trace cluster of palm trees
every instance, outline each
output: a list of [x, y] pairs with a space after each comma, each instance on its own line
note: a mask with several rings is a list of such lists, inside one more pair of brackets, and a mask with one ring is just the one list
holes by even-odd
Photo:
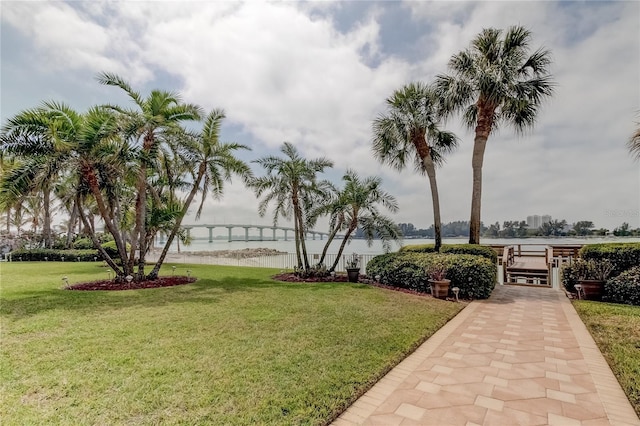
[[[156, 278], [171, 243], [180, 230], [180, 224], [197, 194], [201, 196], [199, 214], [208, 193], [218, 197], [222, 192], [224, 183], [236, 175], [246, 180], [251, 177], [250, 167], [233, 155], [245, 146], [219, 142], [219, 132], [224, 113], [217, 109], [205, 115], [200, 107], [182, 102], [178, 94], [154, 89], [147, 97], [143, 97], [118, 76], [104, 73], [97, 78], [102, 84], [119, 87], [133, 102], [133, 108], [105, 105], [95, 106], [81, 114], [63, 103], [45, 102], [41, 106], [20, 112], [3, 126], [0, 147], [4, 159], [0, 184], [0, 205], [5, 212], [31, 197], [41, 198], [44, 211], [43, 229], [45, 248], [51, 245], [51, 196], [56, 193], [68, 208], [71, 218], [78, 217], [104, 259], [115, 272], [117, 280], [132, 279], [139, 280]], [[151, 272], [145, 276], [145, 257], [154, 237], [161, 230], [168, 234], [167, 244]], [[113, 259], [101, 245], [91, 216], [95, 211], [114, 240], [118, 255]], [[188, 131], [182, 124], [186, 121], [200, 121], [204, 123], [201, 131]]]
[[[254, 161], [266, 171], [266, 176], [255, 177], [247, 164], [235, 156], [236, 151], [249, 147], [234, 143], [221, 143], [219, 138], [224, 112], [216, 109], [205, 115], [200, 107], [182, 102], [177, 93], [155, 90], [144, 98], [119, 76], [103, 73], [97, 79], [103, 84], [120, 88], [132, 100], [133, 108], [125, 108], [115, 105], [99, 105], [81, 114], [63, 103], [47, 102], [38, 107], [20, 112], [4, 125], [0, 142], [3, 169], [0, 175], [0, 207], [9, 214], [25, 208], [25, 201], [37, 201], [42, 208], [44, 245], [49, 248], [52, 242], [51, 221], [52, 197], [57, 197], [69, 212], [69, 228], [78, 218], [101, 255], [116, 273], [116, 280], [156, 278], [172, 243], [182, 233], [181, 223], [196, 198], [200, 197], [195, 218], [200, 216], [207, 195], [221, 196], [226, 182], [236, 175], [261, 198], [258, 212], [264, 217], [270, 204], [274, 203], [274, 225], [281, 216], [294, 222], [298, 268], [306, 273], [320, 266], [309, 263], [305, 242], [306, 233], [323, 215], [330, 218], [331, 235], [320, 261], [321, 267], [329, 245], [341, 231], [345, 234], [335, 262], [325, 272], [334, 270], [347, 242], [358, 227], [364, 230], [370, 244], [374, 237], [381, 237], [386, 246], [402, 235], [391, 219], [379, 213], [378, 205], [397, 211], [396, 199], [382, 190], [380, 178], [361, 178], [353, 171], [346, 172], [342, 189], [316, 176], [334, 164], [326, 158], [308, 160], [302, 157], [291, 143], [284, 143], [282, 150], [284, 157], [268, 156]], [[146, 255], [157, 232], [167, 233], [167, 240], [151, 272], [145, 275]], [[113, 259], [101, 245], [94, 218], [98, 217], [115, 242], [117, 254]], [[183, 123], [187, 121], [201, 121], [203, 127], [198, 131], [188, 130]]]
[[552, 94], [554, 84], [549, 73], [550, 52], [541, 48], [530, 54], [531, 32], [520, 26], [513, 26], [504, 31], [492, 28], [485, 29], [476, 36], [468, 48], [453, 56], [448, 63], [450, 74], [437, 75], [433, 84], [411, 83], [396, 91], [387, 101], [387, 111], [374, 120], [373, 129], [374, 134], [373, 151], [378, 160], [397, 169], [403, 169], [409, 163], [413, 163], [418, 172], [427, 174], [430, 184], [433, 208], [436, 251], [441, 247], [441, 222], [435, 169], [457, 145], [458, 139], [454, 134], [440, 129], [442, 122], [455, 113], [461, 113], [464, 125], [475, 132], [472, 162], [473, 175], [469, 243], [479, 245], [481, 225], [482, 166], [487, 141], [491, 133], [504, 124], [512, 126], [519, 133], [533, 126], [538, 111], [544, 99]]
[[[293, 220], [297, 263], [297, 272], [301, 275], [320, 275], [334, 271], [347, 244], [357, 228], [363, 229], [367, 243], [371, 244], [374, 238], [381, 238], [384, 246], [388, 251], [391, 242], [401, 239], [401, 230], [389, 217], [380, 214], [379, 205], [394, 213], [398, 208], [395, 197], [381, 189], [381, 179], [377, 177], [360, 178], [353, 170], [347, 170], [343, 177], [344, 187], [340, 188], [326, 180], [319, 179], [318, 174], [333, 166], [333, 162], [327, 158], [305, 159], [290, 142], [285, 142], [281, 148], [282, 156], [267, 156], [254, 161], [266, 171], [266, 176], [249, 179], [248, 184], [261, 199], [259, 203], [259, 213], [261, 217], [267, 213], [269, 206], [273, 204], [273, 220], [276, 225], [280, 217]], [[309, 261], [305, 240], [306, 231], [314, 226], [319, 218], [329, 216], [329, 235], [319, 260], [313, 264]], [[327, 268], [324, 263], [329, 247], [339, 232], [344, 232], [343, 238], [333, 264]]]

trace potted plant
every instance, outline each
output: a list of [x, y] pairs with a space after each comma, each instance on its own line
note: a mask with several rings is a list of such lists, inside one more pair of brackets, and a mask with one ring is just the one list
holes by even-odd
[[613, 264], [608, 260], [577, 260], [574, 265], [575, 265], [578, 282], [581, 287], [576, 290], [581, 291], [585, 299], [590, 300], [601, 300], [604, 290], [604, 284], [611, 273], [613, 269]]
[[360, 264], [360, 257], [357, 253], [353, 253], [350, 257], [345, 260], [345, 264], [349, 282], [358, 282], [360, 269], [359, 262]]
[[448, 296], [450, 284], [450, 280], [446, 278], [447, 270], [445, 266], [441, 264], [437, 264], [427, 268], [426, 272], [429, 278], [429, 282], [432, 296], [437, 298], [444, 299]]

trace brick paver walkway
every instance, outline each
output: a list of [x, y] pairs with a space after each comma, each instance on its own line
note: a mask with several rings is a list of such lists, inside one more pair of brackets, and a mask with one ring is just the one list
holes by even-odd
[[563, 293], [553, 289], [516, 286], [497, 286], [490, 299], [472, 303], [389, 373], [339, 417], [333, 424], [339, 426], [359, 424], [372, 425], [640, 425], [640, 421], [572, 305]]

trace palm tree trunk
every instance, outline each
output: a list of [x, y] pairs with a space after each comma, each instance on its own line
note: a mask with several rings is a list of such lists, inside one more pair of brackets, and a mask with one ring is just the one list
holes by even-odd
[[472, 161], [473, 179], [469, 239], [469, 244], [480, 244], [481, 209], [482, 175], [483, 159], [487, 141], [492, 127], [495, 108], [487, 104], [487, 102], [481, 98], [478, 102], [478, 121], [476, 126]]
[[154, 144], [154, 135], [151, 131], [144, 134], [143, 147], [143, 155], [138, 174], [136, 204], [135, 203], [136, 215], [136, 222], [132, 238], [132, 246], [129, 259], [129, 263], [133, 269], [135, 258], [135, 251], [139, 250], [138, 269], [136, 280], [144, 280], [145, 276], [144, 273], [146, 245], [145, 243], [146, 229], [146, 199], [148, 156]]
[[302, 268], [303, 264], [301, 255], [300, 242], [300, 227], [299, 223], [298, 218], [300, 214], [298, 194], [298, 189], [296, 185], [293, 185], [292, 192], [292, 201], [294, 213], [294, 232], [297, 263], [298, 268]]
[[77, 219], [77, 204], [74, 200], [70, 213], [70, 216], [67, 229], [66, 248], [69, 249], [72, 247], [73, 237], [73, 232]]
[[206, 165], [203, 161], [199, 167], [198, 175], [186, 200], [180, 213], [179, 218], [178, 216], [164, 246], [160, 256], [153, 269], [147, 277], [147, 278], [152, 280], [157, 279], [160, 269], [168, 252], [170, 245], [180, 229], [181, 223], [187, 212], [193, 199], [194, 199], [202, 180], [206, 170]]
[[51, 217], [50, 208], [51, 196], [51, 192], [47, 184], [43, 189], [43, 205], [44, 211], [43, 230], [44, 248], [51, 248], [52, 244], [51, 227]]
[[[129, 275], [133, 270], [127, 263], [126, 247], [116, 224], [107, 208], [99, 188], [97, 177], [90, 165], [86, 164], [82, 166], [83, 171], [81, 171], [83, 178], [87, 183], [96, 202], [99, 211], [105, 225], [114, 238], [119, 256], [122, 262], [125, 275]], [[89, 222], [83, 214], [81, 200], [76, 196], [76, 202], [78, 206], [78, 211], [85, 227], [89, 229], [92, 240], [95, 236], [91, 229]]]
[[329, 235], [328, 238], [327, 242], [324, 247], [319, 261], [318, 264], [323, 264], [325, 258], [329, 247], [333, 240], [337, 234], [337, 233], [342, 226], [344, 220], [342, 216], [338, 219], [338, 222]]
[[422, 158], [423, 164], [429, 180], [431, 193], [434, 219], [435, 246], [434, 248], [436, 252], [439, 252], [442, 244], [441, 225], [441, 221], [439, 201], [439, 195], [437, 186], [435, 166], [430, 154]]
[[[136, 217], [134, 230], [132, 234], [131, 249], [128, 259], [128, 264], [130, 269], [134, 270], [135, 256], [136, 250], [141, 249], [140, 245], [144, 237], [144, 233], [146, 217], [146, 201], [145, 197], [146, 189], [146, 165], [142, 164], [137, 180], [136, 189], [137, 192], [135, 204]], [[142, 265], [142, 276], [140, 276], [140, 264], [138, 264], [139, 269], [135, 280], [144, 280], [144, 265]]]
[[340, 258], [348, 241], [351, 234], [357, 227], [357, 220], [355, 224], [352, 222], [346, 232], [335, 259], [334, 263], [328, 271], [333, 272], [337, 266], [340, 260]]
[[[126, 269], [126, 263], [123, 263], [123, 269], [121, 270], [118, 266], [108, 254], [104, 249], [93, 232], [92, 231], [89, 235], [94, 245], [107, 264], [112, 268], [115, 274], [120, 280], [125, 277], [128, 273]], [[87, 229], [90, 226], [89, 221], [83, 211], [80, 202], [80, 196], [79, 192], [76, 196], [76, 203], [78, 206], [78, 211], [81, 223], [82, 221]]]
[[303, 223], [302, 217], [302, 213], [300, 210], [299, 214], [299, 218], [298, 219], [300, 223], [299, 227], [300, 237], [300, 242], [302, 254], [302, 258], [304, 263], [304, 267], [305, 271], [309, 270], [310, 266], [308, 260], [308, 256], [306, 247], [305, 234], [305, 229]]

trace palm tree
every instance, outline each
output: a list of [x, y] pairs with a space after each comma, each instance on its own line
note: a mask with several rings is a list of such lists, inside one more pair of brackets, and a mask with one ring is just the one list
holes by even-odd
[[[202, 114], [200, 107], [192, 104], [184, 104], [178, 94], [165, 91], [153, 90], [147, 98], [143, 98], [138, 92], [134, 91], [126, 81], [117, 75], [108, 73], [102, 73], [97, 77], [100, 83], [121, 88], [136, 105], [137, 110], [128, 110], [112, 105], [106, 106], [121, 113], [124, 119], [125, 134], [130, 138], [141, 143], [140, 162], [137, 175], [135, 209], [136, 214], [134, 231], [132, 235], [132, 246], [139, 248], [138, 270], [137, 279], [144, 280], [144, 271], [146, 248], [146, 218], [147, 174], [153, 163], [163, 140], [161, 135], [176, 129], [181, 121], [194, 120], [199, 120]], [[132, 266], [135, 258], [131, 256], [129, 261]]]
[[452, 75], [440, 75], [436, 77], [436, 90], [442, 98], [445, 109], [451, 112], [462, 110], [465, 124], [471, 129], [475, 129], [475, 135], [472, 161], [473, 179], [469, 243], [478, 245], [480, 237], [481, 211], [482, 169], [484, 153], [489, 135], [501, 124], [511, 125], [518, 133], [534, 126], [537, 113], [543, 100], [552, 95], [554, 83], [548, 69], [551, 63], [549, 50], [539, 49], [529, 55], [530, 31], [520, 26], [514, 26], [507, 29], [502, 39], [503, 30], [491, 28], [482, 30], [471, 43], [469, 48], [453, 56], [448, 65]]
[[323, 265], [329, 248], [339, 231], [345, 230], [345, 224], [346, 218], [345, 213], [346, 207], [345, 198], [343, 197], [340, 189], [332, 183], [327, 182], [323, 192], [324, 199], [312, 206], [307, 215], [307, 228], [311, 228], [317, 221], [319, 217], [325, 216], [329, 216], [329, 234], [319, 259], [317, 265]]
[[632, 155], [636, 160], [640, 160], [640, 125], [638, 128], [629, 140], [627, 144], [627, 146], [629, 150]]
[[1, 143], [6, 154], [21, 159], [20, 164], [8, 171], [3, 180], [4, 184], [0, 191], [5, 204], [15, 202], [18, 196], [42, 197], [43, 240], [45, 248], [50, 248], [52, 243], [51, 215], [53, 183], [65, 166], [63, 160], [69, 152], [67, 147], [59, 140], [58, 131], [53, 124], [50, 112], [54, 104], [45, 102], [41, 107], [25, 110], [10, 118], [7, 124], [3, 126]]
[[422, 83], [411, 83], [396, 91], [386, 100], [388, 111], [376, 118], [373, 124], [373, 151], [376, 158], [382, 163], [386, 163], [399, 170], [404, 169], [409, 161], [413, 161], [418, 172], [427, 174], [429, 180], [433, 207], [435, 239], [435, 251], [440, 250], [442, 239], [439, 199], [435, 168], [443, 163], [445, 155], [451, 152], [457, 145], [457, 137], [451, 132], [439, 130], [438, 99], [430, 87]]
[[289, 142], [285, 142], [281, 148], [285, 158], [270, 156], [264, 157], [254, 161], [266, 170], [267, 176], [251, 179], [249, 185], [255, 192], [257, 197], [265, 195], [259, 204], [259, 213], [261, 217], [265, 215], [269, 204], [273, 201], [275, 205], [274, 210], [274, 226], [281, 217], [289, 220], [293, 214], [296, 253], [297, 259], [297, 267], [307, 272], [310, 268], [307, 255], [305, 240], [306, 226], [306, 213], [314, 203], [314, 198], [322, 195], [323, 184], [317, 181], [317, 173], [323, 172], [325, 168], [332, 167], [333, 163], [325, 158], [320, 158], [308, 160], [300, 156], [296, 148]]
[[374, 238], [381, 237], [385, 251], [389, 251], [391, 241], [397, 241], [401, 239], [401, 232], [398, 226], [391, 219], [380, 214], [378, 207], [379, 204], [394, 214], [398, 209], [397, 201], [393, 196], [381, 189], [382, 180], [378, 177], [370, 177], [362, 179], [352, 170], [347, 170], [343, 178], [345, 185], [334, 202], [330, 203], [331, 220], [334, 225], [327, 246], [335, 236], [338, 230], [345, 230], [344, 236], [333, 264], [328, 270], [330, 272], [335, 270], [346, 245], [352, 238], [356, 229], [361, 228], [369, 245], [371, 245]]
[[161, 266], [173, 240], [180, 230], [181, 223], [197, 193], [201, 193], [200, 202], [195, 216], [199, 219], [206, 197], [210, 192], [216, 199], [222, 195], [225, 182], [230, 180], [233, 174], [237, 175], [247, 182], [251, 175], [251, 171], [247, 164], [234, 156], [234, 151], [250, 148], [236, 143], [223, 143], [219, 142], [220, 127], [225, 115], [222, 110], [213, 110], [205, 120], [203, 130], [198, 134], [180, 141], [184, 152], [183, 157], [193, 171], [193, 183], [191, 189], [179, 211], [173, 220], [173, 224], [162, 252], [148, 279], [156, 279]]
[[[40, 173], [44, 170], [56, 170], [50, 175], [72, 175], [72, 192], [80, 219], [97, 249], [120, 279], [132, 273], [132, 268], [127, 268], [127, 254], [125, 244], [125, 233], [120, 231], [126, 204], [121, 195], [131, 163], [126, 163], [127, 145], [118, 137], [119, 129], [116, 117], [112, 112], [102, 108], [92, 108], [85, 114], [80, 114], [63, 103], [47, 102], [40, 107], [20, 113], [4, 127], [0, 148], [22, 160], [20, 166], [3, 175], [0, 185], [1, 197], [18, 196], [24, 197], [40, 189]], [[86, 210], [88, 198], [93, 200], [105, 225], [114, 238], [123, 267], [119, 267], [100, 245], [95, 234], [95, 229]]]

